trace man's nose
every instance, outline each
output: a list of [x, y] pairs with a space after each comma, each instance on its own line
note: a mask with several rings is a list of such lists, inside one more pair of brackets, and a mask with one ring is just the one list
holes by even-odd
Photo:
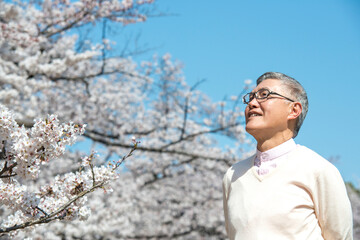
[[249, 109], [251, 109], [258, 106], [259, 103], [258, 102], [255, 96], [248, 104]]

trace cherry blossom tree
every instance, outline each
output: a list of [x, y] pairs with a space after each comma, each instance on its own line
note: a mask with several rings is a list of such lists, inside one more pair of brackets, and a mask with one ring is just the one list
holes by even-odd
[[[190, 86], [186, 83], [181, 63], [173, 60], [170, 54], [135, 62], [128, 54], [117, 54], [117, 47], [107, 35], [109, 25], [115, 28], [143, 22], [151, 12], [151, 0], [78, 0], [44, 1], [22, 1], [0, 2], [0, 100], [3, 105], [4, 126], [11, 123], [12, 130], [1, 135], [4, 149], [1, 170], [1, 201], [18, 200], [18, 204], [9, 203], [2, 209], [3, 229], [37, 218], [51, 217], [44, 224], [28, 227], [23, 231], [16, 232], [15, 239], [30, 237], [34, 239], [225, 239], [225, 233], [222, 206], [221, 178], [231, 164], [251, 154], [251, 143], [245, 135], [240, 97], [252, 82], [246, 81], [238, 96], [234, 96], [221, 102], [214, 102], [198, 89], [200, 82]], [[13, 166], [18, 160], [4, 158], [24, 150], [15, 147], [18, 141], [26, 142], [27, 138], [32, 143], [24, 147], [27, 152], [19, 156], [26, 163]], [[87, 30], [96, 28], [101, 37], [99, 42], [86, 39]], [[4, 195], [10, 183], [26, 194], [17, 193], [20, 197]], [[123, 159], [132, 154], [136, 146], [136, 156], [125, 162], [119, 173], [115, 173]], [[75, 141], [77, 136], [85, 142], [81, 146], [64, 148]], [[222, 146], [216, 141], [220, 138], [227, 140], [229, 146]], [[32, 181], [25, 180], [24, 175], [37, 175]], [[38, 136], [50, 130], [46, 139]], [[95, 187], [100, 187], [104, 190], [92, 192]], [[51, 200], [54, 194], [62, 197]], [[111, 189], [113, 193], [103, 194]], [[79, 171], [81, 164], [85, 169]]]
[[[32, 141], [30, 150], [34, 157], [23, 156], [25, 170], [30, 166], [37, 169], [27, 174], [38, 174], [33, 181], [26, 181], [20, 173], [20, 165], [12, 167], [17, 160], [3, 160], [2, 170], [5, 177], [12, 177], [12, 172], [17, 169], [17, 184], [28, 194], [37, 196], [37, 201], [22, 205], [31, 198], [12, 196], [20, 204], [3, 209], [3, 215], [9, 215], [2, 224], [4, 230], [31, 220], [26, 218], [34, 217], [75, 221], [58, 221], [17, 233], [17, 237], [33, 236], [39, 239], [106, 238], [123, 239], [156, 238], [192, 238], [200, 236], [224, 236], [221, 205], [221, 177], [226, 168], [233, 162], [248, 154], [242, 147], [246, 141], [237, 96], [227, 102], [215, 103], [197, 89], [198, 84], [188, 86], [182, 73], [182, 63], [172, 61], [170, 54], [138, 62], [127, 56], [114, 54], [115, 48], [110, 39], [106, 39], [106, 23], [125, 26], [134, 23], [145, 21], [152, 1], [96, 1], [92, 0], [72, 1], [62, 0], [58, 1], [0, 2], [0, 83], [0, 102], [11, 111], [15, 131], [20, 131]], [[101, 183], [105, 183], [116, 177], [111, 175], [113, 167], [103, 167], [113, 160], [125, 156], [135, 148], [131, 141], [134, 137], [142, 142], [137, 147], [137, 157], [126, 163], [125, 167], [112, 187], [115, 191], [106, 197], [102, 191], [94, 192], [93, 196], [85, 197], [78, 195], [90, 192]], [[65, 146], [75, 141], [75, 130], [80, 133], [87, 146], [99, 151], [97, 159], [89, 157]], [[84, 37], [85, 29], [102, 25], [101, 42], [87, 41]], [[233, 146], [226, 148], [217, 147], [215, 134], [237, 142]], [[49, 128], [57, 133], [40, 140], [38, 136]], [[73, 218], [88, 218], [91, 209], [92, 215], [85, 224]], [[51, 200], [54, 194], [64, 196], [64, 200]], [[87, 164], [87, 170], [77, 171], [81, 164]], [[8, 150], [3, 152], [7, 156], [16, 154]], [[50, 146], [60, 152], [52, 155]], [[8, 191], [8, 187], [5, 178], [3, 191]], [[91, 200], [88, 207], [84, 205], [87, 199]], [[49, 159], [51, 164], [41, 165]], [[4, 201], [12, 199], [4, 195]], [[42, 118], [34, 123], [33, 118]], [[76, 203], [67, 208], [67, 203]], [[86, 124], [86, 132], [81, 124]]]

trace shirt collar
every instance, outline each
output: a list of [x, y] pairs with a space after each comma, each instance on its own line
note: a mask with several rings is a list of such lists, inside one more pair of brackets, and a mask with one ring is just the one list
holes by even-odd
[[264, 152], [260, 152], [258, 149], [256, 152], [256, 158], [261, 162], [263, 162], [270, 161], [279, 157], [291, 151], [292, 150], [296, 147], [296, 144], [292, 137], [291, 139], [271, 149]]

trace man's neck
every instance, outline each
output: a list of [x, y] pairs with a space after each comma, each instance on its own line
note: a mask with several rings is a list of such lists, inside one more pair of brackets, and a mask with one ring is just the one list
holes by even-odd
[[260, 152], [264, 152], [273, 148], [287, 141], [292, 138], [293, 134], [287, 133], [281, 133], [283, 134], [278, 134], [270, 138], [264, 139], [257, 139], [257, 148]]

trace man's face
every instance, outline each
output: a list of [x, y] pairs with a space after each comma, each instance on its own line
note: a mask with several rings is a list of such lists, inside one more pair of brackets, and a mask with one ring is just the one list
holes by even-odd
[[[275, 95], [270, 95], [267, 99], [258, 100], [255, 98], [248, 104], [245, 110], [246, 126], [246, 131], [253, 136], [257, 140], [269, 138], [281, 133], [288, 128], [288, 117], [290, 113], [290, 104], [292, 103], [279, 96]], [[273, 79], [266, 79], [257, 86], [252, 92], [254, 93], [260, 89], [265, 88], [269, 89], [270, 91], [278, 93], [287, 97], [291, 97], [285, 87], [281, 85], [281, 81]]]

